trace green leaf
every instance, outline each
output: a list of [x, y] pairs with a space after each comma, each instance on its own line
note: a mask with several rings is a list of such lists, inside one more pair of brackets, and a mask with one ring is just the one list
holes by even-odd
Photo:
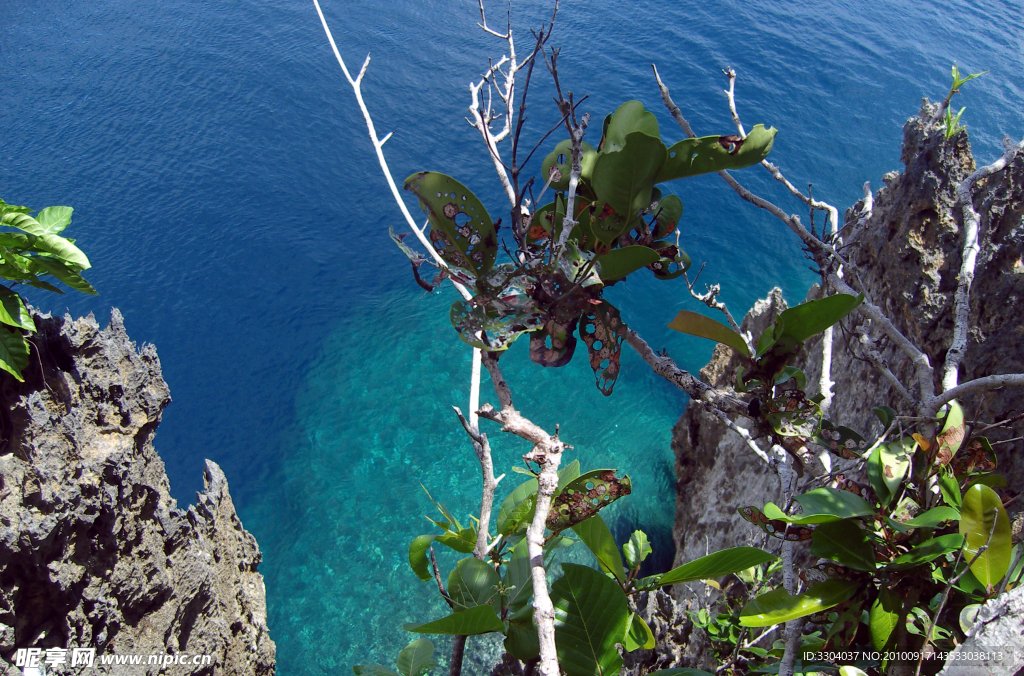
[[431, 577], [427, 555], [430, 546], [436, 537], [431, 535], [421, 535], [414, 538], [409, 548], [408, 558], [410, 566], [415, 574], [423, 581], [428, 581]]
[[798, 496], [794, 499], [802, 506], [805, 515], [812, 514], [831, 514], [843, 519], [870, 515], [874, 513], [872, 505], [859, 496], [848, 491], [827, 487], [823, 487]]
[[888, 406], [872, 407], [872, 412], [876, 415], [882, 424], [883, 428], [887, 430], [894, 421], [898, 415], [897, 411]]
[[419, 199], [421, 207], [426, 214], [431, 225], [430, 238], [438, 252], [449, 264], [480, 277], [484, 275], [494, 266], [497, 250], [497, 238], [494, 225], [483, 205], [472, 192], [452, 177], [435, 172], [420, 172], [407, 178], [405, 182], [405, 189], [414, 193]]
[[649, 676], [714, 676], [709, 672], [691, 668], [674, 668], [670, 669], [650, 672]]
[[667, 325], [670, 329], [686, 334], [710, 339], [731, 347], [745, 357], [750, 356], [749, 350], [742, 336], [726, 326], [708, 317], [694, 312], [684, 310], [679, 312], [674, 320]]
[[960, 627], [964, 634], [967, 634], [976, 622], [978, 615], [983, 605], [976, 603], [967, 605], [961, 610], [958, 619]]
[[623, 545], [622, 549], [629, 569], [636, 569], [653, 551], [646, 534], [640, 530], [635, 530], [632, 534], [628, 542]]
[[493, 606], [487, 605], [481, 605], [423, 624], [405, 624], [403, 628], [407, 631], [417, 633], [455, 635], [475, 635], [492, 632], [504, 632], [504, 625], [495, 612]]
[[636, 100], [632, 100], [624, 103], [612, 114], [604, 131], [603, 143], [601, 147], [603, 153], [618, 152], [626, 143], [629, 134], [636, 132], [642, 133], [650, 137], [660, 140], [659, 126], [656, 118], [653, 113], [646, 111], [642, 103]]
[[564, 563], [563, 576], [552, 584], [551, 598], [554, 605], [557, 654], [561, 667], [568, 676], [618, 676], [622, 661], [615, 644], [623, 641], [630, 611], [625, 596], [617, 583], [594, 569], [574, 564]]
[[839, 672], [840, 676], [869, 676], [866, 672], [856, 667], [848, 665], [844, 665], [839, 668]]
[[68, 240], [57, 235], [44, 234], [36, 237], [33, 248], [38, 251], [48, 253], [65, 262], [76, 272], [90, 268], [91, 264], [84, 253]]
[[661, 575], [657, 583], [658, 587], [697, 580], [718, 578], [730, 574], [739, 572], [772, 560], [778, 558], [760, 549], [749, 547], [736, 547], [719, 551], [684, 564]]
[[390, 669], [377, 665], [356, 665], [352, 667], [354, 672], [357, 676], [401, 676], [400, 674]]
[[650, 628], [640, 615], [631, 612], [629, 618], [623, 644], [627, 652], [631, 652], [640, 649], [651, 649], [655, 647], [655, 638]]
[[944, 465], [948, 463], [960, 447], [964, 439], [966, 430], [964, 414], [962, 408], [955, 400], [949, 403], [949, 409], [940, 433], [935, 439], [938, 446], [936, 459], [939, 464]]
[[[628, 225], [636, 220], [639, 212], [651, 205], [654, 179], [666, 158], [666, 148], [659, 138], [652, 137], [641, 131], [628, 133], [621, 149], [614, 152], [603, 152], [598, 156], [594, 169], [592, 185], [599, 200], [607, 204]], [[594, 223], [595, 234], [604, 241], [609, 241], [599, 232], [600, 226]]]
[[476, 532], [474, 528], [467, 528], [454, 532], [450, 531], [442, 535], [436, 536], [436, 542], [443, 544], [456, 551], [462, 553], [470, 553], [474, 550], [476, 541]]
[[881, 452], [881, 446], [877, 446], [870, 454], [867, 461], [867, 473], [869, 482], [880, 502], [883, 508], [887, 507], [895, 496], [890, 493], [883, 472]]
[[962, 495], [957, 478], [950, 472], [945, 469], [937, 474], [939, 486], [945, 502], [952, 507], [958, 510], [962, 507]]
[[[504, 351], [523, 333], [542, 329], [546, 315], [540, 311], [532, 299], [526, 296], [514, 296], [504, 299], [494, 298], [481, 294], [468, 301], [459, 299], [453, 302], [449, 314], [451, 323], [459, 333], [461, 339], [472, 346], [486, 351], [495, 352]], [[479, 335], [484, 333], [486, 341]]]
[[933, 528], [943, 522], [947, 521], [960, 519], [960, 512], [952, 507], [944, 506], [940, 506], [931, 509], [923, 513], [912, 519], [902, 522], [896, 521], [887, 517], [887, 522], [891, 527], [900, 532], [905, 533], [916, 528]]
[[0, 285], [0, 322], [8, 325], [27, 330], [31, 332], [36, 332], [36, 327], [33, 320], [20, 295], [10, 290], [4, 286]]
[[598, 257], [599, 273], [603, 281], [608, 282], [624, 278], [631, 273], [659, 261], [661, 257], [654, 249], [639, 245], [632, 245], [624, 247], [613, 249], [608, 253]]
[[952, 533], [933, 538], [921, 543], [905, 554], [898, 557], [885, 568], [889, 570], [903, 570], [913, 568], [960, 549], [964, 541], [963, 535]]
[[33, 269], [40, 273], [49, 274], [76, 290], [91, 295], [98, 295], [97, 291], [83, 278], [78, 274], [78, 270], [61, 260], [42, 256], [35, 256], [30, 259]]
[[873, 571], [876, 567], [874, 551], [865, 531], [857, 525], [856, 520], [845, 519], [839, 521], [823, 524], [814, 530], [812, 537], [811, 556], [829, 559], [849, 568], [864, 571]]
[[740, 141], [731, 136], [711, 136], [684, 139], [668, 148], [668, 157], [655, 179], [656, 183], [725, 170], [743, 168], [758, 163], [766, 157], [770, 151], [777, 131], [775, 128], [766, 129], [760, 123], [750, 130], [745, 140]]
[[9, 373], [19, 381], [24, 382], [22, 371], [28, 366], [30, 355], [28, 343], [20, 333], [0, 326], [0, 369]]
[[[879, 455], [881, 478], [885, 484], [889, 495], [895, 496], [903, 480], [909, 471], [915, 442], [910, 437], [905, 439], [884, 444], [879, 449]], [[905, 442], [909, 441], [909, 449]]]
[[[558, 169], [558, 180], [553, 180], [550, 185], [556, 191], [568, 191], [572, 166], [572, 139], [565, 139], [556, 145], [554, 150], [543, 160], [540, 181], [542, 185], [549, 180], [551, 169]], [[597, 151], [585, 142], [581, 142], [581, 177], [584, 181], [591, 182], [594, 166], [598, 157]]]
[[432, 659], [434, 651], [434, 645], [428, 639], [417, 639], [404, 648], [399, 655], [396, 662], [399, 672], [404, 676], [422, 676], [438, 665], [437, 661]]
[[876, 599], [870, 608], [869, 617], [869, 625], [873, 647], [880, 652], [885, 648], [893, 632], [898, 625], [902, 615], [902, 600], [899, 595], [883, 586], [880, 590]]
[[[537, 479], [530, 479], [516, 487], [511, 494], [505, 498], [499, 510], [498, 521], [498, 532], [506, 536], [516, 532], [525, 527], [532, 521], [535, 505], [535, 498], [538, 487]], [[559, 470], [559, 491], [580, 475], [580, 465], [578, 459]]]
[[509, 622], [507, 637], [504, 643], [504, 647], [507, 652], [521, 661], [528, 661], [539, 656], [539, 643], [536, 626], [532, 620], [532, 608], [530, 617], [524, 622]]
[[675, 195], [668, 195], [658, 201], [657, 210], [654, 212], [657, 219], [657, 225], [652, 234], [653, 239], [660, 240], [669, 236], [675, 231], [683, 211], [683, 205], [679, 197]]
[[766, 627], [820, 612], [839, 604], [853, 596], [860, 587], [857, 583], [849, 580], [831, 579], [816, 585], [802, 595], [790, 596], [783, 587], [762, 595], [747, 603], [740, 612], [740, 625], [750, 627]]
[[833, 325], [852, 312], [863, 300], [863, 294], [856, 296], [844, 294], [838, 294], [820, 299], [809, 301], [783, 311], [780, 316], [785, 325], [781, 337], [788, 337], [799, 343], [803, 342]]
[[456, 606], [452, 609], [457, 612], [477, 606], [490, 605], [498, 605], [498, 594], [495, 588], [501, 580], [493, 567], [484, 561], [474, 558], [466, 558], [458, 562], [455, 569], [451, 571], [448, 581], [448, 595]]
[[40, 236], [46, 234], [46, 229], [34, 218], [23, 212], [12, 212], [8, 211], [0, 217], [0, 225], [12, 227], [19, 229], [32, 235]]
[[987, 542], [989, 548], [981, 553], [971, 566], [971, 571], [981, 584], [991, 589], [1000, 582], [1008, 570], [1011, 562], [1012, 549], [1010, 523], [1007, 514], [997, 493], [986, 485], [975, 484], [964, 494], [959, 530], [966, 539], [964, 559], [970, 562]]
[[38, 223], [42, 226], [45, 234], [50, 234], [55, 235], [59, 234], [70, 224], [73, 211], [73, 207], [63, 206], [50, 206], [39, 211], [35, 218]]
[[[547, 526], [556, 533], [582, 522], [591, 517], [620, 497], [631, 493], [631, 481], [628, 476], [617, 478], [614, 470], [604, 469], [587, 472], [565, 486], [553, 500], [547, 521]], [[617, 548], [614, 555], [618, 557]]]
[[510, 593], [508, 605], [510, 612], [514, 613], [527, 604], [533, 592], [531, 568], [527, 542], [524, 538], [514, 546], [507, 565], [503, 581], [505, 587], [515, 587]]
[[610, 530], [599, 514], [596, 514], [573, 526], [572, 530], [579, 536], [581, 541], [588, 547], [598, 560], [602, 571], [611, 572], [619, 581], [625, 581], [626, 575], [623, 569], [620, 554]]
[[796, 388], [802, 391], [806, 389], [806, 374], [801, 370], [794, 366], [787, 366], [774, 378], [774, 384], [779, 385], [785, 383], [790, 380], [793, 380]]

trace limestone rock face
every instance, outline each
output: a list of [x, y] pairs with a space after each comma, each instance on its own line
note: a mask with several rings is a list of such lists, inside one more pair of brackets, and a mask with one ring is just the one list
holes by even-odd
[[[909, 119], [905, 125], [902, 156], [905, 172], [887, 174], [867, 217], [863, 200], [845, 213], [844, 251], [859, 267], [870, 298], [883, 309], [901, 331], [926, 352], [935, 370], [935, 386], [939, 390], [943, 363], [953, 333], [952, 307], [962, 258], [962, 214], [954, 190], [976, 167], [965, 132], [946, 140], [942, 129], [927, 131], [922, 120], [930, 118], [933, 107], [925, 101], [921, 116]], [[717, 549], [746, 544], [760, 534], [735, 512], [737, 507], [775, 501], [780, 495], [778, 478], [715, 417], [691, 404], [675, 427], [673, 437], [678, 485], [675, 530], [678, 564]], [[981, 218], [976, 276], [972, 288], [968, 352], [960, 370], [960, 383], [987, 374], [1024, 372], [1024, 205], [1024, 157], [1019, 156], [1008, 167], [976, 185], [973, 203]], [[828, 418], [868, 435], [883, 432], [870, 408], [885, 404], [904, 412], [910, 408], [871, 365], [855, 358], [840, 337], [834, 343], [832, 374], [835, 398]], [[1015, 388], [960, 399], [972, 418], [996, 422], [1024, 409], [1024, 388]], [[721, 345], [700, 375], [716, 387], [733, 383], [739, 359]], [[1024, 451], [1020, 442], [999, 446], [1000, 470], [1017, 491], [1024, 487]], [[757, 335], [785, 306], [777, 289], [754, 307], [743, 323]], [[815, 393], [820, 371], [820, 342], [810, 342], [797, 365], [807, 373], [809, 395]], [[891, 369], [904, 384], [912, 384], [910, 360], [885, 343], [881, 351]], [[863, 319], [856, 313], [844, 322], [853, 328]], [[1024, 423], [1018, 422], [1013, 437], [1020, 437]], [[1010, 437], [993, 431], [991, 439]]]
[[168, 479], [151, 440], [170, 397], [154, 346], [146, 345], [138, 351], [125, 332], [120, 312], [114, 309], [109, 327], [101, 330], [94, 319], [36, 317], [33, 357], [22, 384], [3, 374], [0, 383], [0, 674], [21, 674], [14, 665], [17, 648], [96, 648], [95, 669], [70, 668], [70, 656], [48, 673], [123, 673], [125, 666], [100, 665], [100, 655], [211, 655], [211, 664], [158, 666], [127, 667], [134, 673], [273, 675], [276, 648], [267, 631], [264, 582], [256, 568], [262, 557], [254, 537], [245, 531], [235, 512], [224, 474], [214, 462], [206, 461], [205, 490], [197, 495], [197, 504], [183, 511], [170, 496]]

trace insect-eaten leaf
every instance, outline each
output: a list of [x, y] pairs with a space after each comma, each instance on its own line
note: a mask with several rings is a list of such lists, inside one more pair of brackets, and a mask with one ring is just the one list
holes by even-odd
[[[543, 183], [551, 179], [550, 187], [557, 191], [566, 191], [569, 187], [572, 165], [572, 139], [565, 139], [556, 145], [554, 149], [545, 159], [542, 164], [541, 181]], [[581, 142], [581, 179], [589, 184], [592, 179], [594, 166], [598, 157], [597, 151], [585, 142]]]
[[598, 388], [605, 396], [609, 396], [619, 375], [621, 344], [629, 328], [622, 322], [618, 309], [606, 301], [602, 299], [599, 304], [591, 306], [581, 317], [580, 328], [580, 336], [587, 345], [591, 367], [594, 371]]
[[867, 449], [867, 441], [857, 432], [847, 427], [836, 425], [829, 421], [823, 419], [813, 438], [816, 443], [823, 446], [833, 453], [845, 459], [856, 459]]
[[951, 401], [941, 432], [935, 439], [938, 446], [935, 458], [935, 464], [942, 466], [948, 464], [959, 449], [964, 439], [966, 427], [963, 410], [956, 401]]
[[586, 472], [567, 485], [553, 500], [547, 522], [547, 527], [556, 533], [571, 527], [591, 517], [620, 497], [631, 493], [631, 479], [627, 476], [616, 478], [615, 470], [605, 469]]
[[486, 351], [503, 351], [523, 333], [537, 330], [543, 328], [545, 315], [539, 311], [533, 300], [526, 296], [512, 296], [501, 299], [494, 299], [479, 295], [468, 301], [458, 300], [451, 305], [450, 320], [464, 342]]
[[418, 196], [422, 210], [427, 214], [431, 227], [430, 238], [441, 257], [450, 265], [466, 271], [477, 277], [483, 276], [494, 266], [497, 250], [497, 237], [494, 225], [482, 203], [464, 186], [452, 177], [436, 172], [419, 172], [406, 179], [405, 188]]
[[777, 130], [775, 128], [765, 129], [764, 125], [758, 124], [751, 129], [744, 140], [735, 135], [719, 136], [711, 136], [685, 139], [668, 148], [668, 157], [656, 176], [656, 183], [725, 170], [743, 168], [758, 163], [768, 155], [772, 147]]
[[533, 362], [545, 367], [560, 367], [569, 363], [572, 359], [577, 342], [575, 335], [578, 319], [573, 319], [570, 323], [563, 324], [550, 317], [540, 330], [532, 333], [530, 339], [530, 357]]

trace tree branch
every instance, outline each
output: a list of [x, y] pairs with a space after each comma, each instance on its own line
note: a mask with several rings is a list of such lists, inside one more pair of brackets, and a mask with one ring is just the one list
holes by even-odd
[[956, 387], [958, 382], [958, 371], [966, 352], [970, 306], [970, 290], [975, 274], [977, 256], [980, 248], [978, 242], [980, 218], [973, 205], [972, 189], [977, 182], [1005, 168], [1024, 147], [1023, 141], [1007, 149], [1001, 158], [992, 164], [979, 168], [964, 180], [956, 189], [957, 196], [962, 208], [964, 235], [964, 244], [958, 285], [954, 298], [954, 326], [952, 343], [946, 354], [942, 385], [945, 391]]
[[924, 403], [925, 415], [934, 415], [942, 405], [969, 393], [982, 392], [1009, 386], [1024, 386], [1024, 374], [1000, 374], [979, 378], [957, 386], [929, 399]]

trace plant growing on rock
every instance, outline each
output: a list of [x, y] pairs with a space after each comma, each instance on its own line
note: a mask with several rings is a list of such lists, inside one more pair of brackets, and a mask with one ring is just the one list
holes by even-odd
[[[978, 219], [971, 196], [974, 183], [1001, 170], [1024, 149], [1024, 142], [1011, 146], [998, 162], [974, 172], [960, 187], [965, 239], [956, 301], [954, 339], [945, 357], [940, 392], [929, 357], [888, 318], [847, 257], [836, 208], [796, 189], [767, 158], [776, 132], [759, 125], [747, 133], [735, 108], [735, 71], [725, 70], [735, 134], [697, 137], [655, 69], [662, 100], [688, 138], [668, 146], [653, 116], [634, 100], [605, 117], [596, 147], [583, 142], [591, 119], [571, 93], [563, 96], [557, 69], [558, 50], [547, 48], [555, 16], [536, 34], [530, 53], [520, 60], [512, 29], [491, 29], [480, 2], [481, 28], [504, 42], [509, 51], [470, 86], [472, 125], [481, 135], [511, 209], [507, 238], [477, 196], [455, 178], [436, 172], [413, 173], [405, 182], [427, 215], [428, 227], [415, 223], [391, 175], [378, 137], [360, 89], [370, 58], [353, 78], [315, 1], [329, 41], [367, 122], [370, 139], [400, 210], [424, 255], [392, 231], [392, 238], [410, 259], [417, 284], [430, 291], [448, 279], [462, 296], [450, 306], [451, 323], [473, 350], [468, 416], [454, 408], [482, 469], [480, 515], [465, 527], [439, 502], [438, 533], [418, 536], [409, 547], [409, 565], [424, 582], [433, 579], [451, 614], [406, 628], [414, 632], [456, 635], [449, 673], [460, 673], [466, 635], [499, 631], [522, 673], [580, 676], [620, 673], [621, 653], [652, 644], [651, 630], [630, 604], [635, 592], [730, 574], [759, 575], [760, 592], [716, 618], [697, 617], [736, 649], [720, 671], [771, 670], [783, 675], [848, 665], [802, 662], [800, 648], [835, 645], [863, 634], [861, 618], [874, 646], [928, 647], [958, 638], [948, 627], [947, 600], [956, 593], [952, 608], [989, 597], [1009, 584], [1008, 526], [986, 437], [969, 429], [958, 399], [969, 393], [1024, 383], [1024, 374], [992, 375], [959, 384], [959, 368], [967, 346], [970, 287], [976, 266]], [[580, 337], [586, 344], [599, 389], [609, 396], [619, 373], [619, 352], [626, 343], [655, 371], [721, 419], [781, 477], [783, 504], [739, 505], [745, 517], [781, 542], [781, 587], [751, 569], [776, 557], [757, 548], [733, 548], [711, 554], [659, 576], [637, 578], [649, 545], [639, 531], [620, 550], [598, 510], [632, 490], [628, 479], [607, 468], [582, 472], [577, 462], [559, 469], [566, 442], [535, 424], [517, 409], [498, 362], [502, 352], [528, 332], [532, 361], [553, 368], [570, 362]], [[714, 285], [700, 295], [685, 274], [690, 264], [675, 229], [683, 205], [656, 184], [714, 171], [742, 198], [774, 215], [799, 237], [822, 278], [822, 297], [787, 311], [757, 339], [741, 332]], [[603, 289], [646, 268], [661, 280], [683, 277], [691, 297], [726, 316], [728, 327], [696, 313], [681, 312], [670, 327], [727, 344], [747, 359], [734, 389], [713, 389], [651, 349], [603, 296]], [[854, 311], [862, 320], [860, 345], [889, 385], [906, 398], [906, 409], [877, 408], [887, 431], [873, 442], [831, 419], [833, 327]], [[533, 476], [503, 499], [494, 528], [491, 523], [497, 484], [488, 439], [480, 417], [533, 444], [521, 471]], [[537, 62], [544, 62], [555, 81], [559, 119], [520, 161], [526, 95]], [[811, 225], [743, 187], [728, 171], [760, 164], [811, 211]], [[549, 585], [547, 562], [553, 549], [571, 544], [570, 530], [596, 555], [601, 570], [565, 564], [562, 576]], [[791, 363], [805, 342], [821, 333], [821, 376], [812, 395], [806, 375]], [[877, 354], [882, 339], [897, 347], [914, 369], [913, 383], [903, 383]], [[560, 126], [568, 136], [551, 149], [535, 177], [523, 176], [532, 156]], [[431, 548], [436, 542], [465, 554], [444, 582]], [[785, 632], [772, 647], [753, 649], [744, 632], [784, 624]], [[824, 565], [797, 573], [793, 546], [806, 540]], [[500, 407], [479, 403], [480, 368], [488, 369]], [[821, 457], [826, 473], [809, 477], [794, 499], [792, 482]], [[938, 129], [945, 104], [967, 79], [954, 72], [954, 88], [928, 124]], [[828, 214], [820, 235], [814, 227], [815, 211]], [[851, 480], [860, 466], [867, 469], [868, 485]], [[425, 263], [439, 270], [430, 282], [420, 272]], [[512, 151], [503, 156], [498, 145], [507, 139]], [[921, 593], [945, 589], [938, 601]], [[862, 210], [872, 208], [868, 190]]]
[[73, 208], [64, 206], [48, 207], [31, 216], [33, 210], [27, 207], [11, 205], [0, 199], [0, 268], [0, 277], [12, 283], [8, 286], [0, 285], [0, 328], [0, 368], [18, 380], [23, 381], [22, 371], [29, 364], [30, 342], [27, 337], [37, 330], [23, 298], [13, 288], [21, 284], [62, 294], [61, 290], [45, 279], [51, 277], [78, 291], [92, 295], [98, 292], [81, 276], [81, 272], [91, 267], [87, 256], [75, 246], [74, 241], [60, 235], [71, 222]]

